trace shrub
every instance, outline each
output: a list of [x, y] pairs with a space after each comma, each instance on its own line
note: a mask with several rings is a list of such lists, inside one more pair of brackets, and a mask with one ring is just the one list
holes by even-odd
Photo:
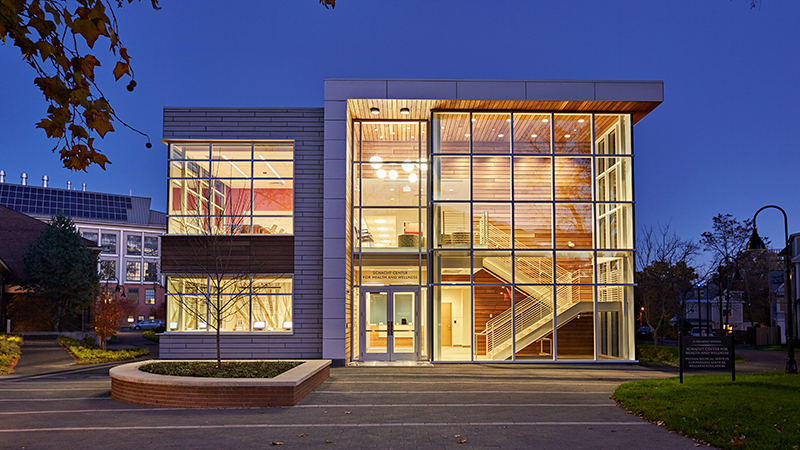
[[13, 370], [12, 362], [15, 362], [21, 354], [20, 346], [22, 345], [22, 339], [20, 336], [4, 335], [0, 335], [0, 374], [4, 374], [11, 373]]
[[301, 362], [289, 361], [236, 361], [224, 362], [221, 369], [217, 368], [217, 362], [195, 361], [183, 361], [179, 362], [160, 362], [144, 364], [138, 368], [142, 371], [155, 374], [178, 376], [228, 378], [272, 378], [301, 364]]
[[149, 354], [149, 350], [145, 349], [137, 348], [126, 350], [102, 350], [97, 348], [93, 339], [87, 338], [92, 344], [86, 345], [87, 340], [81, 341], [64, 336], [58, 336], [58, 342], [70, 352], [79, 364], [96, 364], [134, 359]]

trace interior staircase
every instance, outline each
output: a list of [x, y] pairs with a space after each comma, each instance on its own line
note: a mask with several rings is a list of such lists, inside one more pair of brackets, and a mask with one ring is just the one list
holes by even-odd
[[[486, 322], [486, 327], [482, 332], [476, 333], [476, 339], [486, 338], [486, 358], [492, 360], [503, 360], [512, 357], [515, 341], [517, 351], [545, 337], [552, 332], [554, 309], [559, 328], [581, 314], [593, 311], [593, 302], [580, 302], [580, 290], [568, 284], [580, 283], [582, 278], [591, 278], [591, 274], [583, 270], [569, 271], [555, 264], [555, 275], [552, 260], [548, 258], [517, 258], [516, 263], [516, 282], [521, 283], [557, 283], [555, 303], [552, 299], [553, 293], [551, 286], [533, 286], [517, 285], [517, 290], [525, 293], [527, 297], [510, 308]], [[490, 249], [504, 249], [511, 248], [511, 236], [491, 223], [488, 216], [484, 214], [480, 221], [480, 243]], [[512, 269], [514, 261], [510, 255], [506, 256], [483, 258], [483, 268], [498, 278], [508, 281], [514, 280]], [[520, 249], [528, 248], [521, 242], [514, 239], [514, 248]]]

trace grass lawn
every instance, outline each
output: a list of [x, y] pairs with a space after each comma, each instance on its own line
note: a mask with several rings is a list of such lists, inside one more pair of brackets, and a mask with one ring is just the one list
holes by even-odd
[[145, 364], [139, 367], [139, 370], [155, 374], [179, 376], [225, 378], [272, 378], [284, 372], [301, 364], [300, 362], [288, 361], [251, 361], [245, 362], [239, 361], [227, 362], [223, 361], [221, 369], [217, 369], [217, 362], [201, 362], [161, 362]]
[[127, 350], [102, 350], [95, 345], [93, 340], [89, 339], [82, 341], [64, 336], [58, 336], [58, 342], [72, 354], [79, 364], [97, 364], [134, 359], [149, 354], [149, 350], [138, 348]]
[[623, 384], [616, 389], [612, 396], [623, 408], [652, 422], [678, 433], [719, 448], [728, 449], [797, 449], [800, 444], [800, 376], [776, 372], [737, 375], [737, 381], [731, 382], [730, 375], [708, 376], [687, 376], [681, 386], [678, 378], [639, 381]]
[[21, 354], [20, 348], [23, 341], [21, 336], [5, 335], [0, 335], [0, 374], [8, 374], [13, 372], [13, 368], [18, 360]]

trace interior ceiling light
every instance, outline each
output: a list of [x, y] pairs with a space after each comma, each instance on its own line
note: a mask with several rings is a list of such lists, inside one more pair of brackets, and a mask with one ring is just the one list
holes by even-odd
[[402, 115], [406, 115], [410, 114], [410, 112], [409, 108], [404, 108], [406, 107], [402, 108], [401, 108], [400, 112]]
[[382, 166], [382, 159], [379, 155], [375, 155], [370, 158], [371, 166], [374, 169], [380, 169]]
[[380, 139], [383, 139], [384, 137], [385, 136], [380, 136]]
[[[236, 166], [233, 162], [229, 161], [228, 157], [226, 155], [222, 155], [222, 158], [229, 162], [233, 167], [235, 169], [239, 172], [242, 176], [247, 177], [243, 171]], [[275, 175], [277, 176], [277, 172]]]
[[378, 132], [378, 128], [376, 128], [375, 127], [374, 132]]
[[415, 136], [411, 136], [411, 139], [415, 139]]
[[386, 219], [377, 219], [376, 218], [375, 223], [388, 223], [388, 220]]
[[538, 137], [537, 134], [533, 134], [530, 136], [534, 138]]
[[280, 176], [269, 162], [267, 162], [263, 156], [264, 155], [259, 155], [260, 159], [262, 159], [267, 166], [274, 175], [280, 179], [281, 184], [286, 184], [286, 181], [282, 179], [281, 178]]
[[549, 122], [549, 119], [542, 119], [542, 122], [545, 123]]
[[371, 107], [373, 108], [370, 108], [370, 113], [375, 115], [380, 114], [380, 112], [379, 108], [375, 107]]
[[411, 172], [414, 168], [414, 164], [409, 160], [405, 160], [401, 167], [406, 172]]
[[471, 134], [467, 133], [466, 132], [465, 137], [470, 137], [470, 135]]
[[398, 178], [398, 172], [393, 169], [389, 171], [389, 178], [393, 180]]
[[504, 134], [498, 134], [498, 137], [502, 137], [500, 138], [504, 137]]
[[377, 230], [380, 231], [387, 231], [390, 229], [387, 227], [377, 227]]
[[579, 119], [578, 121], [579, 123], [583, 123], [586, 121], [583, 119]]
[[387, 238], [391, 236], [388, 234], [379, 234], [379, 237], [383, 238]]
[[376, 175], [380, 178], [385, 178], [386, 176], [386, 172], [384, 169], [380, 169], [376, 171]]
[[512, 119], [508, 118], [507, 117], [506, 122], [511, 122], [511, 120]]
[[569, 134], [565, 134], [564, 136], [565, 138], [569, 138], [572, 136]]
[[412, 183], [417, 181], [417, 175], [414, 173], [410, 173], [408, 177], [409, 181], [412, 182]]

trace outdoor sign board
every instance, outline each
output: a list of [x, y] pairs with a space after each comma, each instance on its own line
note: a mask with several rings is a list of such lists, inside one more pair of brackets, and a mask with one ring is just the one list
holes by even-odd
[[732, 375], [732, 380], [735, 381], [734, 346], [732, 336], [705, 336], [701, 337], [689, 336], [681, 336], [680, 353], [680, 379], [682, 384], [683, 378], [683, 372], [686, 370], [709, 370], [730, 371]]

